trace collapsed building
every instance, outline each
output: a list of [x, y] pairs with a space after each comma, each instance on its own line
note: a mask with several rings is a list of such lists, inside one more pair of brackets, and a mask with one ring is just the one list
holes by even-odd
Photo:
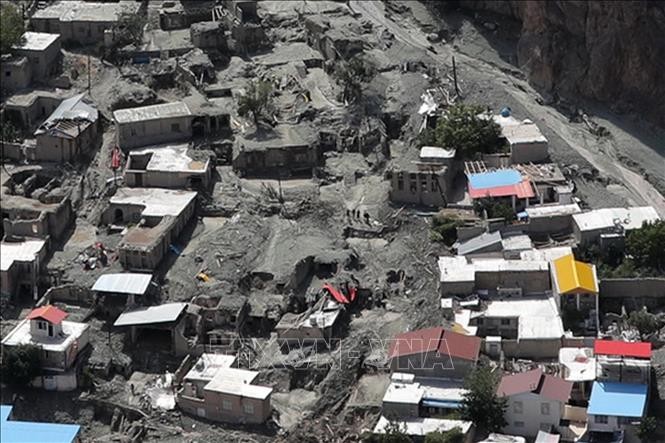
[[283, 124], [277, 126], [268, 132], [259, 130], [251, 134], [239, 135], [233, 149], [233, 169], [243, 176], [264, 176], [277, 175], [283, 177], [299, 175], [312, 175], [312, 170], [320, 164], [320, 157], [316, 137], [311, 129], [300, 125], [289, 125]]
[[137, 225], [129, 229], [118, 246], [118, 255], [120, 263], [127, 269], [155, 269], [168, 253], [172, 244], [177, 238], [194, 214], [196, 205], [196, 192], [179, 191], [154, 188], [120, 188], [110, 200], [110, 205], [102, 216], [102, 224], [115, 224], [136, 223]]
[[336, 302], [325, 297], [321, 297], [311, 308], [300, 314], [290, 313], [285, 313], [275, 327], [278, 339], [281, 345], [290, 346], [290, 345], [301, 346], [316, 344], [330, 345], [335, 329], [338, 325], [344, 308]]
[[173, 0], [162, 2], [159, 12], [159, 25], [162, 30], [168, 30], [189, 28], [192, 25], [202, 21], [209, 20], [212, 14], [212, 10], [216, 2], [213, 0]]
[[33, 155], [27, 154], [30, 159], [40, 161], [48, 161], [64, 163], [76, 161], [93, 150], [100, 140], [98, 129], [98, 122], [99, 114], [97, 110], [88, 100], [84, 99], [84, 94], [79, 94], [61, 102], [51, 115], [43, 122], [35, 132], [36, 142]]
[[44, 239], [60, 239], [69, 227], [73, 216], [71, 201], [66, 190], [62, 186], [62, 182], [56, 173], [38, 168], [32, 168], [15, 172], [2, 186], [2, 204], [1, 209], [3, 222], [2, 233], [7, 238], [14, 237], [18, 238], [29, 237]]
[[135, 150], [131, 151], [128, 156], [124, 177], [125, 185], [132, 187], [148, 187], [182, 189], [191, 189], [204, 190], [209, 188], [212, 179], [213, 167], [211, 160], [213, 154], [209, 151], [194, 150], [187, 144], [178, 144], [174, 145], [164, 145]]
[[55, 91], [45, 90], [32, 90], [28, 92], [15, 94], [8, 98], [5, 103], [4, 114], [5, 118], [16, 126], [21, 128], [27, 132], [33, 132], [60, 104], [65, 98], [66, 91], [56, 89]]

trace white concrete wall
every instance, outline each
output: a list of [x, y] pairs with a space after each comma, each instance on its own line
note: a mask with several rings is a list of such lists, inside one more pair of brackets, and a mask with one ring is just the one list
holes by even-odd
[[[563, 404], [557, 401], [549, 400], [539, 395], [531, 393], [525, 393], [509, 397], [508, 406], [504, 417], [509, 424], [503, 428], [503, 433], [527, 437], [535, 437], [543, 424], [558, 426], [563, 412]], [[549, 404], [549, 415], [542, 414], [542, 404]], [[522, 412], [516, 412], [515, 402], [522, 402]], [[524, 426], [516, 426], [516, 422], [522, 422]]]

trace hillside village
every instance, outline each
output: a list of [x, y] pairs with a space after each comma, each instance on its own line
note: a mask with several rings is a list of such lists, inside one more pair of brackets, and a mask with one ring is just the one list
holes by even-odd
[[620, 164], [622, 177], [602, 169], [557, 130], [562, 123], [602, 146], [609, 130], [581, 110], [544, 117], [555, 112], [524, 80], [484, 62], [477, 70], [462, 49], [471, 36], [497, 34], [495, 19], [451, 10], [457, 29], [419, 2], [188, 0], [51, 1], [2, 2], [2, 15], [16, 14], [21, 36], [1, 58], [1, 335], [2, 341], [1, 442], [209, 442], [239, 441], [563, 443], [665, 441], [665, 200], [654, 182]]

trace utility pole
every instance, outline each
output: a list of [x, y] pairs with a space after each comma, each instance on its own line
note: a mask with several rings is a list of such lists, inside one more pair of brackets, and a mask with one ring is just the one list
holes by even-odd
[[91, 95], [91, 59], [89, 53], [87, 56], [87, 71], [88, 77], [87, 75], [88, 85], [88, 94]]
[[457, 97], [459, 97], [460, 92], [459, 91], [457, 78], [456, 67], [455, 58], [453, 55], [452, 60], [453, 72], [453, 76], [455, 91]]

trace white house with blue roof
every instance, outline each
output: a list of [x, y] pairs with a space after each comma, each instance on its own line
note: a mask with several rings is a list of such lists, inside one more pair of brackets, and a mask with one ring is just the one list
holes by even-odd
[[637, 424], [645, 416], [648, 393], [648, 386], [644, 384], [623, 383], [604, 381], [597, 381], [593, 383], [592, 391], [587, 410], [588, 420], [588, 430], [593, 433], [616, 433], [624, 431], [628, 425]]
[[36, 422], [21, 421], [9, 419], [12, 414], [13, 406], [7, 405], [0, 405], [0, 441], [4, 443], [31, 443], [38, 442], [61, 443], [72, 443], [81, 441], [79, 440], [80, 425]]

